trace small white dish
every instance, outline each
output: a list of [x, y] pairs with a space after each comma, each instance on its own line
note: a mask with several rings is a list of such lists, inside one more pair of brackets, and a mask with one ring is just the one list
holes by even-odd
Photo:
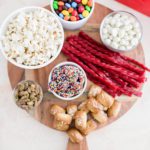
[[16, 86], [13, 91], [13, 96], [14, 102], [15, 102], [17, 106], [21, 108], [21, 106], [20, 107], [17, 103], [17, 99], [16, 98], [18, 90], [17, 92], [18, 88], [18, 86], [26, 82], [29, 83], [31, 83], [37, 86], [39, 91], [41, 95], [40, 94], [40, 99], [38, 101], [35, 105], [35, 106], [31, 108], [33, 109], [28, 109], [22, 108], [23, 109], [29, 112], [32, 112], [35, 108], [39, 106], [43, 99], [43, 92], [42, 88], [39, 84], [34, 81], [28, 80], [24, 80], [20, 82], [19, 82]]
[[87, 77], [85, 72], [78, 64], [71, 62], [63, 62], [57, 65], [51, 70], [48, 81], [48, 86], [51, 81], [52, 75], [52, 74], [55, 68], [62, 66], [67, 65], [75, 66], [80, 69], [83, 73], [85, 80], [84, 86], [82, 90], [79, 95], [77, 95], [73, 97], [68, 98], [62, 97], [54, 92], [55, 91], [51, 91], [56, 97], [62, 100], [64, 100], [68, 101], [73, 100], [78, 98], [82, 95], [85, 90], [87, 86]]
[[[115, 11], [111, 13], [106, 16], [105, 16], [100, 25], [100, 35], [102, 43], [109, 49], [113, 51], [120, 52], [130, 51], [136, 48], [139, 44], [142, 38], [142, 32], [143, 34], [142, 30], [142, 26], [140, 22], [136, 16], [128, 12], [124, 11]], [[102, 33], [105, 22], [107, 19], [108, 18], [111, 16], [114, 16], [116, 14], [120, 13], [118, 14], [124, 14], [130, 17], [131, 17], [136, 20], [139, 25], [140, 29], [141, 35], [139, 39], [137, 44], [133, 47], [129, 49], [122, 50], [118, 48], [118, 49], [115, 48], [105, 42], [103, 37], [103, 33]]]
[[51, 10], [56, 16], [60, 21], [62, 24], [64, 29], [69, 30], [76, 30], [82, 27], [82, 25], [83, 27], [85, 23], [86, 25], [86, 23], [92, 15], [94, 10], [95, 4], [94, 0], [92, 0], [93, 3], [91, 11], [89, 14], [89, 16], [81, 20], [76, 21], [72, 22], [73, 21], [67, 21], [59, 17], [56, 13], [53, 7], [53, 1], [55, 0], [52, 0], [50, 3]]
[[53, 62], [57, 57], [60, 53], [63, 46], [64, 40], [64, 31], [62, 25], [59, 20], [59, 19], [55, 17], [55, 16], [52, 12], [44, 8], [35, 6], [32, 6], [28, 7], [24, 7], [17, 10], [13, 12], [9, 15], [6, 18], [3, 22], [0, 28], [0, 38], [4, 35], [6, 28], [10, 21], [12, 19], [17, 15], [22, 12], [28, 12], [33, 10], [37, 10], [37, 9], [45, 11], [49, 14], [53, 15], [52, 16], [56, 18], [58, 25], [59, 23], [59, 25], [61, 29], [62, 37], [62, 41], [60, 47], [59, 45], [59, 49], [58, 49], [56, 54], [54, 55], [56, 56], [54, 56], [46, 62], [40, 65], [34, 66], [29, 66], [17, 63], [16, 61], [8, 57], [7, 56], [3, 49], [2, 45], [0, 46], [0, 50], [1, 50], [4, 56], [8, 61], [16, 66], [17, 66], [24, 69], [38, 69], [46, 66]]

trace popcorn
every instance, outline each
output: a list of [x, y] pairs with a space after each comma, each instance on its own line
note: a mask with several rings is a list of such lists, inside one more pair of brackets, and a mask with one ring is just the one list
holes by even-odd
[[37, 8], [28, 12], [24, 12], [18, 13], [15, 17], [11, 19], [6, 28], [5, 32], [3, 36], [0, 40], [0, 48], [3, 49], [7, 56], [8, 57], [12, 59], [19, 64], [25, 65], [28, 66], [36, 66], [41, 65], [47, 62], [54, 57], [57, 53], [59, 48], [63, 41], [63, 32], [60, 25], [59, 24], [57, 19], [52, 15], [43, 10]]

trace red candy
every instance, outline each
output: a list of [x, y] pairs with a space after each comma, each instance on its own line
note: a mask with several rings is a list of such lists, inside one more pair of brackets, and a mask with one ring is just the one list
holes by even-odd
[[78, 14], [79, 13], [75, 10], [73, 10], [72, 15], [73, 16], [77, 16]]
[[78, 11], [80, 13], [81, 13], [85, 10], [84, 7], [85, 6], [79, 6]]
[[60, 12], [63, 10], [63, 7], [60, 6], [58, 9]]
[[80, 20], [79, 16], [76, 16], [76, 19], [79, 20]]
[[81, 0], [75, 0], [76, 3], [81, 3]]

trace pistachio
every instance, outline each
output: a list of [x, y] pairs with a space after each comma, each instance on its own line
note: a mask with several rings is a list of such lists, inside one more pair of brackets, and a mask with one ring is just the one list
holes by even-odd
[[33, 84], [31, 84], [31, 91], [33, 91], [34, 92], [36, 88], [37, 87]]
[[24, 84], [19, 84], [18, 87], [19, 91], [23, 91], [24, 89]]
[[26, 81], [24, 82], [19, 84], [16, 89], [14, 94], [15, 96], [15, 98], [17, 105], [26, 110], [30, 109], [34, 109], [33, 108], [38, 102], [41, 98], [43, 94], [42, 91], [41, 91], [39, 86], [30, 81]]

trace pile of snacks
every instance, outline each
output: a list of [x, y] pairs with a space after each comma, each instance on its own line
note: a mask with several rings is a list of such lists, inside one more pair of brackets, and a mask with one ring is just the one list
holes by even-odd
[[49, 85], [49, 90], [54, 92], [58, 95], [65, 98], [69, 98], [74, 97], [80, 94], [80, 93], [83, 89], [85, 85], [85, 76], [82, 70], [76, 66], [67, 64], [69, 65], [64, 65], [56, 67], [53, 71], [51, 77]]
[[49, 12], [48, 11], [41, 8], [37, 8], [35, 9], [27, 11], [29, 12], [23, 11], [22, 12], [17, 14], [13, 19], [11, 19], [7, 26], [4, 34], [1, 41], [2, 47], [8, 58], [13, 60], [13, 61], [23, 65], [30, 66], [36, 66], [41, 65], [47, 62], [54, 56], [57, 54], [59, 48], [63, 41], [63, 31], [58, 21], [54, 16], [54, 15]]
[[91, 12], [92, 6], [92, 2], [93, 4], [92, 0], [77, 0], [73, 1], [67, 0], [57, 1], [59, 0], [54, 0], [53, 5], [53, 7], [57, 15], [61, 18], [67, 21], [77, 21], [85, 18], [89, 16], [89, 13]]
[[141, 27], [139, 23], [135, 17], [134, 17], [130, 14], [126, 12], [119, 12], [115, 14], [113, 12], [112, 15], [108, 16], [104, 21], [102, 29], [102, 37], [101, 37], [104, 42], [105, 43], [116, 49], [123, 50], [129, 50], [138, 45], [139, 41], [141, 37]]
[[[89, 91], [88, 95], [88, 99], [80, 104], [78, 106], [74, 104], [68, 105], [66, 109], [63, 108], [58, 105], [55, 104], [51, 105], [50, 112], [50, 114], [54, 116], [54, 120], [53, 125], [55, 129], [63, 131], [67, 131], [68, 134], [70, 139], [73, 143], [79, 143], [83, 140], [84, 136], [89, 134], [92, 131], [96, 129], [98, 124], [96, 123], [102, 124], [107, 123], [109, 117], [117, 117], [120, 111], [121, 107], [121, 103], [117, 101], [111, 96], [104, 91], [98, 86], [96, 85], [92, 85]], [[91, 114], [91, 117], [88, 116]]]
[[123, 94], [129, 96], [135, 95], [140, 97], [142, 93], [138, 90], [145, 81], [146, 79], [145, 75], [145, 71], [150, 71], [148, 68], [139, 62], [133, 59], [126, 56], [119, 54], [121, 53], [111, 51], [93, 39], [83, 32], [80, 32], [78, 36], [71, 36], [67, 38], [67, 41], [64, 45], [63, 50], [62, 48], [63, 53], [69, 56], [69, 60], [71, 60], [75, 62], [81, 66], [87, 73], [88, 78], [93, 82], [98, 85], [102, 87], [103, 89], [104, 90], [114, 97], [119, 96]]
[[32, 81], [21, 81], [23, 82], [19, 83], [15, 89], [14, 94], [16, 102], [17, 105], [22, 108], [26, 110], [30, 110], [34, 108], [42, 99], [43, 97], [43, 93], [41, 87]]

